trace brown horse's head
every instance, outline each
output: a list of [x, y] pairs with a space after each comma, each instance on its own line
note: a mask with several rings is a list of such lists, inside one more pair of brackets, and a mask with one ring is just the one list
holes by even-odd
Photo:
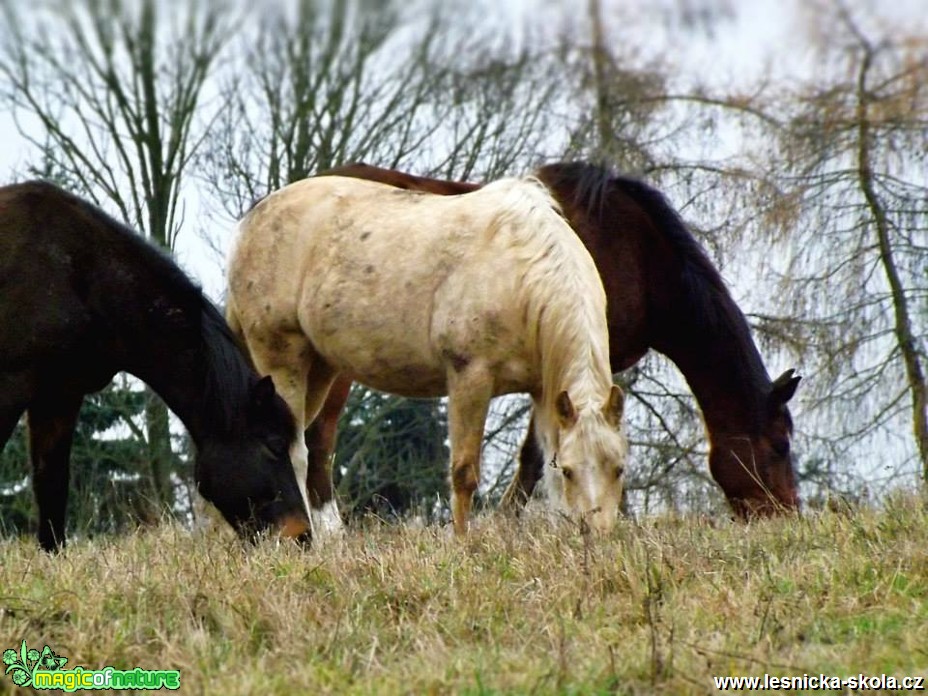
[[724, 490], [733, 509], [740, 518], [747, 519], [758, 516], [767, 516], [791, 510], [798, 510], [800, 502], [795, 472], [790, 450], [790, 440], [792, 433], [792, 422], [787, 403], [793, 396], [801, 378], [791, 369], [783, 373], [771, 384], [759, 422], [759, 430], [753, 434], [713, 434], [709, 459], [711, 473]]

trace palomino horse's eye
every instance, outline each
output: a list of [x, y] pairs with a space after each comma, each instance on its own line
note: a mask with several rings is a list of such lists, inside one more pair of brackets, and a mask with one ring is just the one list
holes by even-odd
[[615, 466], [615, 476], [616, 480], [621, 478], [624, 471], [623, 467], [619, 466]]
[[564, 478], [569, 481], [573, 479], [573, 475], [574, 473], [572, 468], [568, 467], [561, 467]]

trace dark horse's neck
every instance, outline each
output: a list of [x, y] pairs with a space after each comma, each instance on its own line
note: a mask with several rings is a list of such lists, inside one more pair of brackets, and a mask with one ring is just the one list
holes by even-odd
[[[132, 348], [134, 355], [128, 357], [126, 370], [142, 380], [158, 394], [183, 423], [197, 447], [202, 447], [206, 442], [228, 439], [244, 419], [241, 411], [247, 404], [248, 386], [253, 379], [224, 321], [215, 308], [203, 297], [203, 307], [180, 310], [173, 320], [185, 324], [172, 331], [168, 329], [154, 342], [145, 341]], [[180, 312], [187, 313], [181, 321]]]
[[650, 345], [674, 362], [683, 374], [699, 403], [711, 440], [727, 435], [756, 433], [762, 419], [771, 385], [770, 379], [750, 332], [748, 323], [730, 294], [717, 270], [675, 211], [659, 192], [635, 180], [619, 178], [615, 181], [622, 191], [642, 207], [671, 248], [671, 261], [651, 262], [649, 286], [656, 287], [666, 283], [667, 291], [652, 290], [648, 299]]
[[139, 378], [157, 393], [184, 424], [198, 448], [206, 442], [229, 438], [244, 420], [249, 388], [257, 379], [242, 355], [223, 317], [173, 261], [132, 232], [88, 205], [83, 210], [111, 230], [105, 241], [107, 255], [88, 274], [87, 308], [93, 316], [100, 317], [96, 340], [100, 365], [114, 366]]
[[[718, 325], [712, 331], [698, 324], [686, 323], [693, 317], [671, 312], [655, 323], [652, 343], [654, 348], [668, 357], [680, 369], [700, 406], [710, 438], [714, 442], [724, 436], [748, 434], [752, 435], [758, 433], [771, 383], [753, 341], [748, 345], [731, 343], [743, 335], [732, 326]], [[684, 337], [679, 334], [683, 330], [690, 330], [690, 334]], [[742, 315], [741, 320], [748, 327]]]

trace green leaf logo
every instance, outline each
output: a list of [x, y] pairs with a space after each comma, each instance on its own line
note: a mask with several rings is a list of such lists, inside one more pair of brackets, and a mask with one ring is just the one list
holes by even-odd
[[62, 669], [67, 662], [67, 658], [58, 655], [46, 644], [41, 652], [36, 649], [29, 649], [24, 639], [18, 651], [12, 648], [3, 651], [2, 661], [6, 666], [5, 674], [12, 674], [12, 680], [18, 686], [26, 687], [31, 686], [38, 671], [56, 671]]

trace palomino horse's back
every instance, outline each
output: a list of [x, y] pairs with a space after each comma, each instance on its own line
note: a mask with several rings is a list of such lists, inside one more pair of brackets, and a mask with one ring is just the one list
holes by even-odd
[[[545, 237], [547, 226], [585, 253], [580, 242], [552, 209], [553, 203], [539, 184], [505, 179], [466, 196], [440, 197], [343, 177], [325, 177], [299, 181], [265, 198], [246, 216], [230, 273], [233, 299], [251, 297], [245, 304], [258, 310], [254, 316], [238, 316], [238, 323], [267, 323], [298, 327], [309, 338], [314, 350], [335, 368], [375, 388], [404, 396], [429, 397], [444, 395], [447, 360], [460, 361], [476, 356], [500, 366], [500, 389], [523, 392], [537, 376], [529, 365], [534, 349], [524, 307], [515, 305], [525, 274], [517, 264], [529, 265], [546, 252], [551, 241]], [[533, 216], [540, 222], [535, 228], [522, 224]]]

